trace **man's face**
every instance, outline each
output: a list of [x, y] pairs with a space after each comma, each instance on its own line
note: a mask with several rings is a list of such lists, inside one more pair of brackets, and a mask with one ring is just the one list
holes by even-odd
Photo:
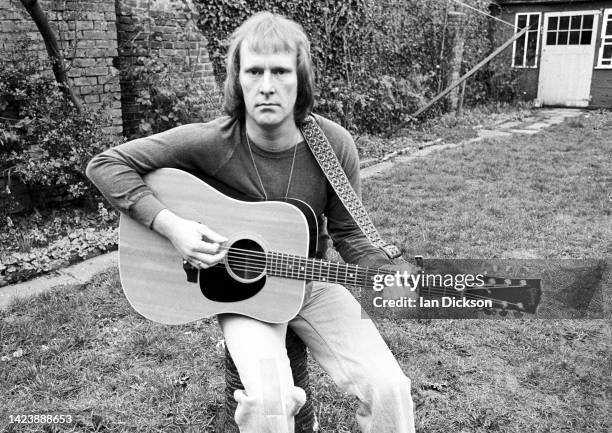
[[240, 66], [239, 79], [243, 94], [247, 120], [251, 119], [260, 127], [268, 129], [278, 127], [287, 122], [293, 122], [294, 108], [297, 96], [297, 74], [296, 67], [297, 57], [295, 52], [287, 52], [260, 54], [252, 51], [243, 43], [240, 49]]

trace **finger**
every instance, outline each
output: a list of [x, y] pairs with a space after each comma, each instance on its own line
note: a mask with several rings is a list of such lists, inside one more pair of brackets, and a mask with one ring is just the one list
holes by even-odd
[[188, 260], [192, 265], [194, 267], [197, 269], [207, 269], [212, 266], [214, 266], [201, 261], [193, 259], [189, 259], [191, 260]]
[[209, 267], [214, 265], [222, 261], [227, 251], [223, 250], [216, 254], [198, 254], [194, 255], [194, 260], [201, 263], [200, 267], [201, 266], [205, 266]]
[[204, 241], [200, 242], [198, 242], [198, 244], [193, 247], [193, 252], [196, 253], [208, 254], [210, 255], [218, 253], [221, 244], [215, 243], [202, 242]]
[[227, 238], [224, 237], [206, 226], [201, 224], [199, 227], [200, 227], [200, 233], [204, 236], [210, 241], [214, 243], [222, 243], [227, 241]]

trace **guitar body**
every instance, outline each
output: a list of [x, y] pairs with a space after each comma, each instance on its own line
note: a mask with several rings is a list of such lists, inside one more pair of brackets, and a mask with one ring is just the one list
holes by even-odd
[[119, 265], [122, 286], [127, 299], [135, 310], [146, 318], [165, 324], [182, 324], [222, 313], [236, 313], [272, 323], [287, 322], [297, 315], [304, 301], [306, 281], [270, 276], [266, 270], [265, 253], [271, 251], [300, 256], [312, 256], [316, 250], [317, 232], [316, 216], [307, 204], [296, 200], [291, 201], [247, 202], [230, 197], [190, 174], [177, 169], [163, 168], [146, 175], [144, 179], [159, 200], [180, 217], [201, 222], [228, 239], [226, 245], [241, 251], [250, 251], [251, 258], [237, 266], [227, 258], [221, 264], [202, 271], [192, 271], [192, 281], [188, 281], [188, 273], [183, 267], [183, 258], [167, 239], [123, 214], [120, 220]]

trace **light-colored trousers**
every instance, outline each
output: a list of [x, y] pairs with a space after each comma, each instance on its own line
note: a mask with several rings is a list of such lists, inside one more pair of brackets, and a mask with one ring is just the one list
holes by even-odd
[[[363, 433], [411, 433], [415, 431], [412, 399], [410, 392], [410, 381], [404, 374], [371, 320], [363, 318], [360, 305], [345, 287], [336, 284], [313, 283], [311, 292], [298, 316], [288, 324], [305, 343], [313, 357], [331, 377], [340, 389], [358, 398], [359, 406], [356, 414], [359, 427]], [[305, 392], [294, 385], [285, 345], [286, 324], [271, 324], [236, 315], [220, 315], [219, 320], [227, 346], [235, 363], [245, 389], [236, 391], [234, 396], [238, 403], [235, 418], [241, 433], [294, 433], [294, 416], [305, 402]]]

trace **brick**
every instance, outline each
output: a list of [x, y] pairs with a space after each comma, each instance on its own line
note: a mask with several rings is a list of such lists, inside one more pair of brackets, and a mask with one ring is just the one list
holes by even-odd
[[78, 88], [78, 93], [81, 95], [87, 95], [92, 93], [96, 91], [97, 89], [97, 87], [93, 86], [82, 86]]
[[95, 23], [91, 21], [79, 21], [77, 24], [77, 29], [82, 30], [90, 30], [94, 29], [95, 25]]
[[101, 48], [105, 49], [116, 48], [116, 46], [113, 46], [111, 41], [107, 39], [101, 39], [93, 41], [95, 45], [93, 45], [97, 48]]
[[85, 95], [84, 97], [84, 101], [89, 104], [90, 103], [95, 103], [100, 101], [99, 95], [95, 94], [90, 94], [92, 95]]
[[105, 20], [101, 20], [99, 21], [95, 21], [93, 22], [93, 26], [94, 30], [99, 30], [106, 31], [108, 28], [108, 22]]
[[90, 21], [99, 20], [105, 20], [105, 16], [104, 13], [98, 12], [83, 12], [80, 17], [84, 20], [92, 20]]
[[76, 58], [78, 59], [74, 59], [73, 64], [74, 67], [87, 68], [95, 66], [97, 63], [96, 59], [90, 58]]
[[84, 38], [91, 39], [106, 39], [106, 32], [97, 30], [84, 30], [83, 32], [82, 30], [82, 35]]
[[109, 68], [104, 66], [105, 67], [96, 67], [88, 68], [86, 73], [90, 76], [105, 76], [109, 75]]
[[96, 77], [81, 77], [79, 78], [75, 78], [74, 81], [75, 85], [80, 86], [88, 86], [88, 85], [92, 86], [96, 86], [98, 83]]

